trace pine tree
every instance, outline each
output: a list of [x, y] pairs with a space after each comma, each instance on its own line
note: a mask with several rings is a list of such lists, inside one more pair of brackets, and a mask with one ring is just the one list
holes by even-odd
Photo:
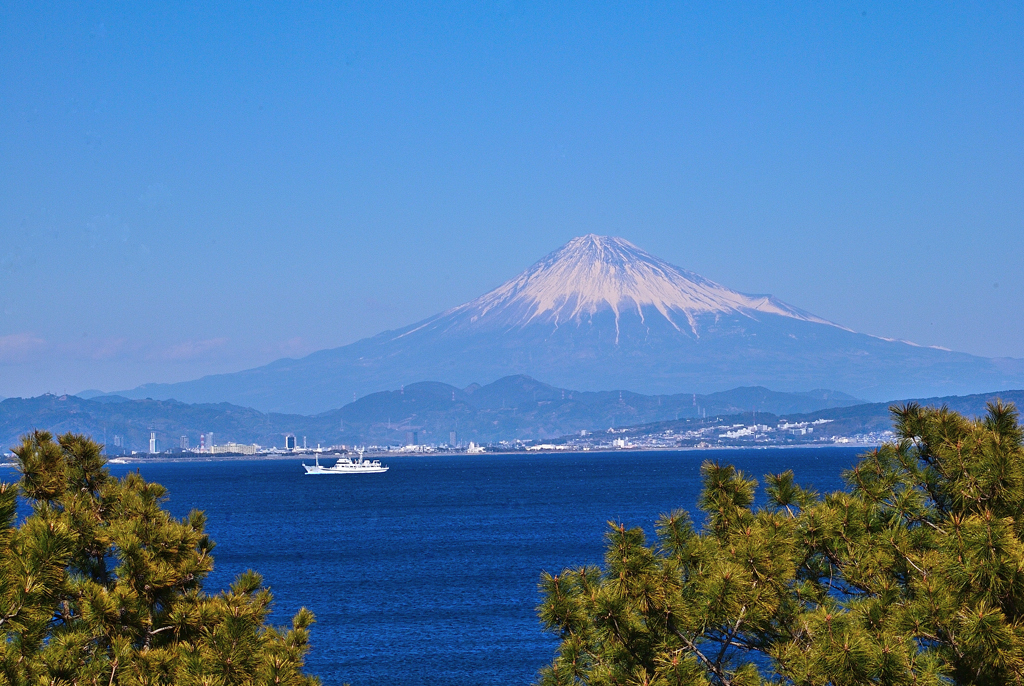
[[[213, 566], [213, 543], [204, 532], [205, 516], [196, 510], [178, 521], [161, 507], [166, 490], [134, 473], [118, 479], [109, 474], [99, 445], [80, 435], [65, 434], [55, 442], [48, 432], [34, 432], [14, 450], [21, 472], [20, 484], [0, 484], [0, 630], [4, 639], [0, 661], [0, 685], [63, 684], [222, 686], [261, 684], [311, 686], [320, 682], [302, 673], [313, 614], [301, 608], [287, 630], [265, 625], [272, 598], [258, 574], [250, 571], [239, 576], [228, 590], [217, 595], [205, 594], [201, 585]], [[19, 490], [33, 510], [19, 526], [16, 521]]]
[[1014, 407], [995, 403], [984, 418], [972, 421], [948, 410], [907, 405], [893, 408], [896, 440], [866, 454], [844, 476], [849, 488], [823, 496], [797, 485], [792, 472], [766, 476], [766, 506], [753, 508], [758, 483], [731, 467], [706, 461], [702, 467], [704, 486], [699, 502], [704, 524], [695, 528], [684, 511], [666, 514], [657, 523], [657, 542], [648, 546], [641, 530], [610, 523], [604, 568], [587, 567], [542, 576], [540, 618], [562, 640], [555, 659], [541, 674], [539, 684], [649, 685], [856, 684], [1024, 684], [1024, 437]]

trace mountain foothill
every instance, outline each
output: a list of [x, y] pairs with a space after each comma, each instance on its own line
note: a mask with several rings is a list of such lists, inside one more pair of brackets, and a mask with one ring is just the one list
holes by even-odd
[[[438, 382], [424, 382], [371, 394], [339, 408], [314, 415], [268, 413], [227, 403], [188, 404], [173, 400], [131, 399], [113, 395], [93, 398], [47, 395], [25, 399], [12, 397], [0, 402], [0, 445], [8, 446], [33, 429], [87, 434], [103, 441], [113, 455], [113, 436], [120, 435], [123, 449], [145, 451], [154, 432], [161, 448], [176, 446], [181, 436], [188, 437], [192, 446], [198, 445], [199, 433], [213, 432], [219, 442], [256, 443], [267, 447], [282, 446], [285, 434], [308, 437], [311, 445], [404, 445], [410, 432], [417, 432], [420, 444], [447, 444], [454, 430], [458, 444], [524, 440], [549, 440], [584, 431], [591, 433], [629, 428], [632, 434], [661, 431], [698, 418], [764, 422], [830, 420], [830, 430], [847, 436], [890, 428], [889, 403], [868, 403], [845, 394], [823, 390], [800, 393], [777, 392], [761, 387], [748, 387], [710, 394], [643, 395], [625, 391], [583, 392], [558, 388], [524, 376], [511, 376], [483, 386], [474, 383], [462, 389]], [[983, 415], [987, 403], [997, 398], [1024, 406], [1024, 390], [966, 396], [918, 399], [923, 405], [944, 405], [966, 415]]]
[[152, 431], [156, 433], [161, 446], [177, 445], [180, 436], [186, 436], [196, 446], [200, 432], [213, 432], [219, 439], [280, 447], [284, 435], [290, 433], [325, 445], [354, 444], [399, 445], [414, 430], [422, 443], [447, 443], [453, 430], [461, 442], [489, 443], [505, 440], [534, 440], [561, 436], [583, 430], [591, 432], [669, 420], [754, 411], [787, 414], [854, 405], [863, 401], [844, 394], [822, 390], [799, 393], [781, 393], [762, 388], [740, 388], [714, 394], [643, 395], [626, 391], [582, 392], [554, 387], [524, 376], [510, 376], [486, 385], [473, 384], [461, 389], [440, 382], [420, 382], [394, 390], [376, 392], [336, 409], [314, 415], [268, 413], [227, 403], [187, 404], [175, 400], [131, 399], [118, 396], [83, 397], [47, 395], [28, 399], [12, 398], [0, 403], [0, 442], [5, 446], [33, 428], [44, 428], [57, 433], [73, 432], [102, 437], [109, 443], [114, 435], [121, 435], [126, 446], [144, 451]]

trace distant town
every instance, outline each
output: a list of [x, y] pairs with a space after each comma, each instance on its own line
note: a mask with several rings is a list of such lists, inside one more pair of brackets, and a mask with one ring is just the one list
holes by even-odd
[[480, 454], [488, 452], [525, 452], [696, 449], [784, 446], [874, 446], [894, 438], [891, 430], [841, 435], [828, 431], [835, 420], [821, 418], [810, 421], [793, 422], [783, 419], [774, 424], [733, 422], [728, 417], [711, 420], [687, 420], [681, 424], [701, 423], [691, 428], [668, 428], [652, 431], [647, 427], [624, 428], [595, 432], [581, 431], [577, 434], [549, 440], [505, 440], [484, 444], [459, 441], [456, 432], [451, 432], [446, 443], [420, 442], [418, 432], [408, 431], [404, 443], [383, 445], [311, 445], [305, 436], [284, 434], [281, 446], [266, 446], [228, 441], [217, 443], [212, 432], [201, 433], [195, 446], [187, 435], [181, 435], [176, 446], [162, 447], [156, 433], [151, 431], [148, 451], [125, 450], [123, 436], [115, 435], [107, 451], [109, 456], [142, 458], [153, 457], [264, 457], [361, 452], [372, 454], [404, 454], [451, 453]]
[[[835, 399], [803, 394], [778, 393], [755, 387], [735, 389], [712, 396], [647, 396], [618, 392], [584, 394], [557, 389], [525, 377], [508, 377], [469, 393], [435, 382], [417, 383], [397, 391], [375, 393], [332, 412], [314, 416], [271, 414], [230, 404], [192, 405], [175, 401], [133, 400], [119, 397], [88, 399], [65, 395], [7, 399], [0, 402], [0, 447], [10, 449], [32, 430], [89, 435], [103, 445], [105, 453], [113, 459], [178, 459], [245, 458], [362, 451], [372, 454], [521, 452], [611, 450], [704, 449], [780, 446], [872, 446], [892, 437], [891, 402], [808, 408], [809, 403], [830, 403]], [[996, 399], [1024, 406], [1024, 391], [1010, 390], [977, 395], [918, 399], [925, 406], [945, 406], [970, 416], [978, 416]]]

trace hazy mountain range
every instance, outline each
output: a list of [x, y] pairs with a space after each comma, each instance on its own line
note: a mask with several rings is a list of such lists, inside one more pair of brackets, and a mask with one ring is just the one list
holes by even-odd
[[114, 435], [120, 435], [129, 449], [146, 450], [151, 430], [157, 433], [162, 448], [175, 447], [182, 435], [195, 447], [201, 432], [213, 432], [215, 442], [256, 442], [265, 446], [282, 446], [285, 433], [307, 438], [310, 444], [403, 444], [414, 430], [422, 443], [448, 443], [451, 431], [456, 431], [459, 442], [549, 438], [585, 430], [592, 431], [679, 418], [755, 411], [788, 414], [857, 404], [863, 401], [841, 393], [821, 390], [804, 393], [781, 393], [762, 388], [740, 388], [708, 395], [683, 394], [650, 396], [623, 391], [586, 392], [557, 388], [524, 376], [510, 376], [484, 386], [474, 384], [461, 389], [439, 382], [421, 382], [398, 389], [371, 394], [337, 409], [311, 416], [263, 412], [230, 404], [188, 404], [170, 400], [135, 400], [113, 395], [91, 399], [51, 395], [0, 402], [0, 446], [9, 446], [30, 429], [39, 428], [59, 433], [71, 431], [89, 434], [112, 445]]
[[[112, 446], [114, 435], [121, 435], [127, 449], [146, 450], [150, 432], [156, 432], [162, 449], [177, 446], [180, 436], [187, 436], [194, 447], [201, 432], [213, 432], [215, 443], [255, 442], [265, 446], [281, 446], [286, 433], [307, 438], [309, 445], [404, 444], [410, 432], [417, 432], [420, 443], [448, 444], [451, 431], [457, 431], [457, 441], [485, 443], [515, 439], [549, 439], [585, 431], [603, 431], [612, 427], [637, 427], [636, 432], [665, 428], [688, 418], [744, 415], [764, 423], [781, 416], [797, 420], [822, 418], [835, 420], [828, 425], [830, 433], [845, 435], [891, 428], [887, 403], [864, 403], [844, 394], [827, 391], [783, 393], [751, 386], [713, 394], [642, 395], [629, 392], [582, 392], [554, 387], [523, 376], [511, 376], [482, 387], [476, 384], [460, 389], [439, 382], [422, 382], [391, 391], [373, 393], [343, 407], [311, 416], [262, 412], [230, 404], [187, 404], [176, 401], [136, 400], [111, 396], [93, 399], [49, 395], [26, 399], [14, 398], [0, 402], [0, 446], [11, 446], [25, 433], [37, 427], [59, 433], [70, 431], [88, 434]], [[1004, 391], [961, 397], [924, 398], [918, 402], [929, 405], [945, 405], [969, 415], [982, 414], [987, 403], [997, 397], [1024, 407], [1024, 391]]]
[[972, 393], [995, 388], [1024, 387], [1024, 360], [986, 358], [858, 333], [765, 295], [745, 295], [660, 260], [622, 239], [589, 235], [574, 239], [490, 293], [423, 321], [338, 348], [316, 352], [301, 359], [283, 359], [258, 368], [173, 384], [149, 384], [118, 394], [133, 398], [177, 399], [188, 402], [229, 402], [270, 412], [319, 413], [357, 396], [433, 378], [462, 389], [475, 380], [522, 374], [545, 379], [558, 386], [593, 391], [618, 387], [645, 394], [710, 393], [738, 386], [765, 386], [785, 391], [832, 388], [873, 400]]

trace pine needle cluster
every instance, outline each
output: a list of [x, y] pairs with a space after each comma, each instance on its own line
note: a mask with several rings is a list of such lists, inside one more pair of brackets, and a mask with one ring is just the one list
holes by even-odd
[[586, 567], [541, 576], [540, 620], [562, 640], [554, 661], [541, 672], [540, 685], [663, 686], [713, 684], [717, 686], [879, 684], [905, 685], [956, 684], [1024, 684], [1024, 438], [1014, 406], [994, 403], [982, 419], [970, 420], [948, 410], [908, 405], [892, 408], [897, 440], [861, 456], [856, 466], [844, 474], [848, 489], [823, 496], [796, 484], [793, 472], [766, 476], [766, 506], [754, 508], [757, 482], [727, 465], [703, 463], [702, 526], [695, 527], [685, 512], [675, 511], [658, 520], [656, 542], [648, 544], [641, 529], [610, 523], [604, 568]]
[[[245, 686], [259, 684], [313, 686], [320, 681], [302, 673], [313, 614], [304, 608], [296, 614], [289, 629], [265, 625], [272, 599], [260, 576], [251, 570], [239, 576], [228, 590], [217, 595], [204, 594], [201, 584], [213, 567], [213, 543], [204, 532], [205, 516], [196, 510], [178, 521], [162, 508], [166, 489], [133, 473], [119, 479], [108, 473], [100, 446], [82, 435], [65, 434], [55, 441], [48, 432], [34, 432], [14, 450], [21, 471], [21, 483], [0, 485], [0, 686], [115, 684], [126, 686]], [[18, 493], [31, 505], [31, 513], [18, 525]]]

